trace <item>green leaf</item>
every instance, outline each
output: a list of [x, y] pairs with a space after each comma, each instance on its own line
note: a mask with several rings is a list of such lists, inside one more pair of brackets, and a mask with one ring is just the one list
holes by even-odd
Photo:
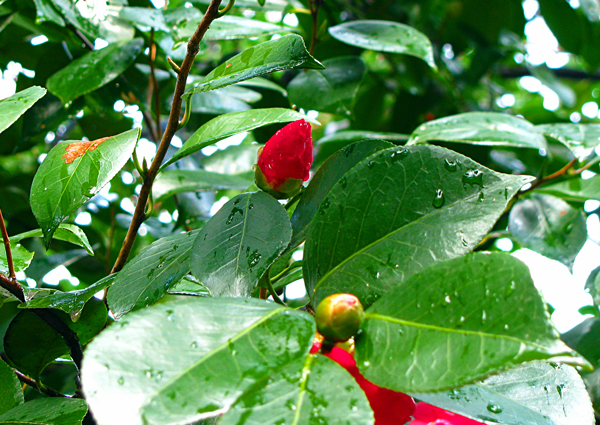
[[28, 309], [50, 308], [60, 310], [68, 314], [73, 322], [78, 321], [87, 302], [97, 293], [103, 290], [111, 285], [117, 275], [113, 274], [104, 278], [84, 289], [75, 291], [67, 292], [47, 290], [35, 293], [29, 298], [27, 302], [19, 305], [19, 308]]
[[515, 424], [528, 425], [569, 425], [573, 424], [594, 425], [594, 415], [584, 383], [575, 369], [566, 365], [539, 362], [523, 365], [492, 376], [482, 382], [455, 389], [442, 393], [414, 394], [415, 397], [426, 402], [479, 421], [511, 425]]
[[471, 112], [438, 119], [425, 123], [416, 129], [411, 136], [410, 144], [424, 143], [432, 141], [458, 142], [489, 146], [505, 146], [546, 149], [546, 142], [543, 136], [537, 132], [534, 126], [526, 120], [502, 113], [486, 112]]
[[0, 100], [0, 133], [7, 129], [12, 124], [26, 111], [30, 108], [42, 97], [46, 94], [46, 89], [36, 86], [32, 86], [15, 94], [8, 98]]
[[[57, 358], [70, 352], [63, 339], [52, 327], [30, 310], [23, 310], [11, 321], [4, 338], [4, 346], [5, 352], [10, 361], [21, 371], [37, 380], [46, 366]], [[67, 314], [57, 311], [53, 312], [59, 319], [64, 321], [77, 335], [82, 345], [87, 342], [102, 330], [106, 322], [107, 316], [106, 307], [102, 301], [98, 300], [87, 303], [78, 322], [72, 322]]]
[[334, 153], [352, 143], [367, 139], [382, 140], [389, 141], [395, 144], [405, 144], [411, 136], [397, 133], [378, 132], [359, 130], [347, 130], [337, 132], [323, 137], [314, 143], [318, 148], [317, 153], [313, 165], [317, 164], [321, 164]]
[[[29, 251], [19, 244], [11, 244], [11, 251], [14, 268], [16, 273], [17, 272], [27, 269], [33, 258], [34, 253]], [[9, 271], [8, 263], [5, 250], [3, 244], [0, 250], [0, 273], [7, 275]]]
[[254, 183], [254, 173], [245, 173], [238, 175], [221, 174], [203, 170], [164, 170], [155, 181], [152, 188], [154, 199], [159, 202], [178, 193], [196, 191], [237, 190], [244, 190]]
[[287, 97], [287, 90], [280, 86], [274, 82], [265, 78], [259, 77], [253, 77], [255, 78], [238, 83], [238, 85], [243, 86], [259, 88], [267, 89], [279, 92], [283, 97]]
[[80, 96], [103, 86], [121, 75], [132, 63], [141, 52], [144, 43], [141, 37], [112, 44], [103, 49], [87, 53], [53, 75], [47, 80], [47, 87], [49, 91], [57, 96], [66, 104]]
[[[207, 31], [203, 40], [224, 40], [254, 37], [289, 31], [291, 29], [284, 26], [261, 21], [256, 19], [251, 19], [235, 16], [226, 15], [212, 22], [208, 31]], [[196, 19], [191, 19], [176, 30], [176, 41], [187, 41], [193, 34], [201, 21], [202, 17]]]
[[394, 146], [390, 143], [385, 141], [369, 140], [365, 140], [348, 146], [337, 152], [328, 159], [313, 177], [297, 205], [291, 218], [293, 234], [288, 250], [297, 247], [306, 237], [308, 227], [315, 215], [319, 206], [325, 198], [331, 189], [345, 173], [365, 158], [378, 151]]
[[187, 99], [194, 94], [216, 89], [258, 76], [287, 69], [303, 68], [316, 69], [324, 69], [322, 65], [309, 54], [301, 37], [297, 35], [287, 35], [275, 40], [266, 41], [250, 48], [228, 60], [213, 70], [196, 85], [184, 93], [183, 98]]
[[257, 154], [261, 145], [257, 144], [242, 144], [230, 146], [223, 150], [218, 150], [211, 155], [201, 159], [201, 165], [206, 171], [223, 174], [238, 174], [253, 171], [253, 167], [257, 162]]
[[454, 388], [484, 377], [499, 370], [533, 360], [556, 359], [579, 366], [590, 365], [562, 342], [552, 324], [544, 302], [534, 285], [526, 265], [510, 255], [502, 253], [477, 253], [434, 265], [411, 277], [390, 291], [366, 311], [361, 328], [362, 332], [356, 339], [356, 351], [357, 365], [366, 378], [377, 385], [403, 392], [429, 392]]
[[385, 52], [404, 54], [414, 56], [423, 60], [433, 69], [437, 69], [433, 56], [433, 51], [431, 43], [426, 35], [409, 26], [395, 22], [388, 21], [366, 20], [358, 20], [356, 21], [348, 22], [328, 28], [330, 35], [336, 39], [344, 43], [366, 49]]
[[300, 361], [290, 364], [284, 369], [271, 376], [264, 386], [240, 398], [227, 413], [219, 419], [219, 425], [234, 425], [242, 423], [246, 425], [268, 425], [287, 424], [294, 425], [318, 423], [332, 425], [352, 424], [357, 425], [373, 425], [373, 414], [366, 396], [351, 375], [335, 362], [322, 355], [309, 355], [305, 362]]
[[263, 192], [240, 194], [226, 203], [207, 223], [201, 230], [195, 241], [190, 257], [192, 273], [209, 291], [214, 296], [250, 296], [259, 279], [269, 267], [287, 247], [291, 237], [291, 225], [286, 211], [274, 198]]
[[590, 294], [592, 297], [594, 305], [600, 312], [600, 267], [597, 267], [591, 272], [586, 281], [585, 288]]
[[355, 97], [366, 69], [364, 62], [359, 57], [350, 56], [346, 57], [339, 57], [322, 61], [325, 67], [323, 71], [310, 70], [306, 72], [299, 73], [287, 86], [290, 102], [305, 110], [314, 110], [347, 116], [351, 116]]
[[161, 168], [162, 169], [180, 159], [230, 136], [272, 124], [282, 123], [286, 123], [302, 119], [318, 124], [319, 123], [308, 118], [304, 115], [290, 109], [278, 108], [265, 108], [221, 115], [211, 120], [198, 129], [183, 145], [172, 158], [165, 162]]
[[119, 13], [120, 17], [137, 25], [143, 28], [153, 28], [161, 31], [170, 32], [166, 22], [161, 9], [157, 9], [140, 7], [122, 7]]
[[125, 164], [131, 156], [140, 135], [140, 129], [133, 129], [112, 137], [89, 142], [83, 141], [72, 142], [68, 141], [62, 142], [53, 147], [36, 173], [31, 188], [30, 202], [33, 213], [42, 229], [46, 247], [48, 247], [54, 233], [64, 219], [84, 204], [112, 179]]
[[577, 158], [583, 159], [592, 153], [595, 148], [600, 145], [600, 125], [596, 124], [546, 124], [534, 126], [534, 130], [558, 140], [569, 148]]
[[358, 296], [366, 308], [385, 292], [413, 274], [439, 261], [464, 255], [478, 244], [502, 214], [511, 198], [531, 177], [506, 175], [494, 172], [455, 152], [435, 146], [422, 145], [407, 147], [396, 147], [381, 151], [365, 159], [349, 171], [336, 183], [320, 206], [309, 228], [305, 245], [304, 276], [308, 291], [315, 306], [327, 295], [348, 291]]
[[0, 415], [1, 415], [24, 402], [24, 397], [22, 387], [22, 385], [11, 367], [0, 359]]
[[582, 211], [574, 208], [559, 198], [549, 195], [532, 193], [527, 197], [519, 200], [510, 210], [508, 228], [512, 236], [524, 247], [561, 262], [571, 269], [575, 258], [587, 240], [587, 232], [586, 221]]
[[241, 299], [189, 297], [159, 304], [130, 314], [126, 319], [112, 325], [89, 344], [83, 363], [82, 377], [83, 389], [98, 425], [130, 425], [176, 423], [190, 423], [226, 411], [239, 399], [288, 364], [303, 358], [308, 354], [315, 330], [314, 321], [308, 314], [256, 299]]
[[65, 27], [65, 22], [61, 15], [53, 6], [51, 0], [34, 0], [36, 8], [37, 14], [37, 21], [41, 22], [48, 21], [52, 22], [62, 27]]
[[[77, 226], [72, 224], [65, 224], [63, 223], [57, 228], [53, 238], [69, 242], [82, 247], [91, 255], [94, 255], [93, 250], [83, 230]], [[18, 242], [23, 239], [34, 237], [42, 237], [43, 235], [42, 229], [37, 229], [26, 232], [10, 237], [11, 242]]]
[[537, 192], [543, 193], [556, 196], [572, 202], [584, 202], [590, 199], [600, 200], [600, 176], [595, 176], [589, 179], [584, 180], [580, 178], [573, 178], [560, 182], [539, 187], [534, 190]]
[[0, 423], [8, 425], [80, 425], [88, 410], [85, 400], [74, 398], [52, 398], [48, 397], [31, 400], [14, 408], [0, 416]]
[[179, 282], [190, 270], [189, 258], [191, 249], [198, 231], [193, 231], [161, 238], [150, 245], [129, 262], [120, 272], [108, 292], [108, 303], [111, 310], [117, 320], [129, 311], [145, 307], [156, 303], [165, 293]]

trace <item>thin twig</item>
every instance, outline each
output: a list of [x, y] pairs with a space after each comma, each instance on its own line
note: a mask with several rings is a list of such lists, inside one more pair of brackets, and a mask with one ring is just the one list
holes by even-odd
[[14, 281], [16, 281], [16, 277], [12, 255], [10, 244], [10, 241], [4, 221], [1, 210], [0, 211], [0, 227], [5, 249], [7, 261], [9, 269], [9, 278]]
[[578, 162], [578, 158], [573, 158], [569, 163], [559, 170], [554, 173], [547, 176], [541, 178], [533, 182], [529, 188], [524, 192], [529, 192], [542, 184], [546, 182], [563, 176], [567, 174], [570, 168]]
[[177, 130], [182, 102], [181, 97], [185, 90], [187, 78], [199, 49], [200, 42], [212, 22], [217, 16], [221, 0], [212, 0], [201, 22], [188, 42], [187, 53], [180, 67], [168, 122], [154, 159], [144, 179], [134, 214], [121, 250], [111, 272], [112, 273], [120, 271], [125, 264], [130, 253], [138, 231], [145, 218], [145, 209], [152, 186], [154, 180], [163, 161], [173, 136]]
[[70, 23], [66, 23], [66, 27], [74, 33], [84, 44], [89, 50], [94, 50], [94, 44], [89, 41], [86, 36], [82, 33]]
[[309, 7], [311, 12], [313, 23], [312, 21], [312, 26], [311, 43], [309, 49], [309, 53], [314, 56], [314, 51], [316, 47], [317, 41], [318, 21], [318, 17], [319, 9], [321, 4], [321, 0], [309, 0]]
[[28, 376], [22, 373], [15, 369], [13, 370], [19, 380], [23, 383], [29, 386], [42, 393], [51, 397], [56, 397], [71, 398], [71, 397], [45, 386], [38, 386], [37, 382]]
[[155, 73], [156, 44], [154, 42], [154, 28], [152, 28], [150, 36], [150, 50], [149, 54], [150, 76], [150, 85], [151, 87], [149, 91], [150, 92], [148, 104], [150, 109], [152, 104], [152, 98], [154, 101], [155, 117], [156, 137], [156, 141], [158, 141], [160, 137], [161, 132], [160, 115], [160, 103], [159, 88]]

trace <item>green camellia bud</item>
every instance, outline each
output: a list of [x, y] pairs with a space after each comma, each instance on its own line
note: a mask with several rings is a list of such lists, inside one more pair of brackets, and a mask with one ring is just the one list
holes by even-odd
[[358, 331], [362, 320], [364, 316], [364, 310], [358, 298], [352, 294], [342, 293], [328, 296], [320, 302], [316, 310], [315, 315], [318, 331], [324, 336], [326, 340], [337, 342], [343, 342], [354, 336]]

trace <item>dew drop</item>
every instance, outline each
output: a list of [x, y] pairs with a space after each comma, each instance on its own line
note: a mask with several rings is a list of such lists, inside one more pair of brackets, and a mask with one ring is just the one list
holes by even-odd
[[124, 383], [125, 382], [123, 377], [121, 377], [123, 376], [119, 377], [117, 382], [119, 385], [123, 385]]
[[451, 172], [455, 172], [457, 171], [459, 167], [459, 163], [457, 161], [453, 160], [445, 159], [445, 161], [444, 165], [445, 169]]
[[491, 403], [487, 405], [487, 410], [491, 412], [491, 413], [498, 414], [502, 412], [502, 408], [495, 404]]
[[445, 196], [443, 191], [442, 189], [438, 189], [432, 203], [435, 208], [441, 208], [444, 204], [445, 200]]
[[404, 158], [409, 154], [409, 150], [406, 148], [400, 148], [391, 154], [391, 158], [393, 162], [395, 162]]

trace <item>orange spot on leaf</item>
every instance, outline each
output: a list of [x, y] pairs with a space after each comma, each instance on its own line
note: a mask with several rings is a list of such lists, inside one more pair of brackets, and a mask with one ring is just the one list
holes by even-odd
[[83, 156], [86, 152], [95, 150], [100, 144], [111, 137], [105, 137], [92, 141], [86, 141], [76, 142], [68, 144], [65, 149], [67, 153], [62, 156], [66, 164], [70, 164], [76, 159]]

